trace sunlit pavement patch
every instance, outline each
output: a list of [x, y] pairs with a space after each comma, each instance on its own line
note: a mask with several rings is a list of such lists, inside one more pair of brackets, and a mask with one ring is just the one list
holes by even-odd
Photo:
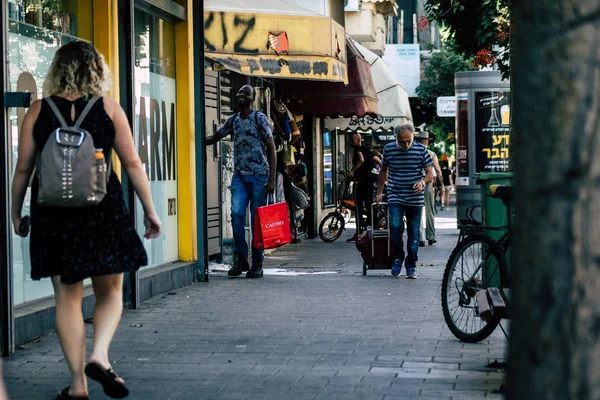
[[[311, 275], [324, 275], [339, 274], [335, 271], [324, 271], [304, 272], [288, 271], [284, 269], [274, 268], [264, 268], [263, 271], [264, 275], [292, 276]], [[214, 263], [209, 263], [209, 268], [210, 272], [215, 273], [224, 273], [228, 272], [231, 267], [230, 265]]]
[[282, 269], [273, 268], [271, 269], [263, 269], [264, 275], [274, 275], [289, 276], [312, 275], [323, 275], [336, 274], [339, 272], [333, 271], [325, 271], [305, 272], [301, 272], [289, 271]]

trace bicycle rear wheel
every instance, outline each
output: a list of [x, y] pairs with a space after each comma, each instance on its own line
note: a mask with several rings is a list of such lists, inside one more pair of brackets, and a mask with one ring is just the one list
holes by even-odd
[[478, 316], [477, 311], [476, 293], [481, 290], [485, 290], [490, 287], [498, 287], [502, 291], [507, 274], [507, 263], [505, 257], [497, 247], [490, 253], [494, 241], [486, 235], [471, 235], [459, 243], [450, 256], [444, 272], [441, 296], [443, 313], [447, 325], [455, 337], [464, 342], [475, 343], [485, 339], [492, 333], [500, 322], [500, 318], [493, 318], [486, 322]]
[[338, 239], [342, 234], [345, 226], [345, 222], [344, 218], [341, 214], [337, 212], [333, 212], [324, 217], [320, 224], [319, 229], [319, 235], [321, 239], [325, 242], [332, 242]]

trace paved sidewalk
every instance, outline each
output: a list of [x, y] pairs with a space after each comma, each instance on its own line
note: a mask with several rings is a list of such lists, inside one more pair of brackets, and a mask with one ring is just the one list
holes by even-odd
[[[278, 399], [372, 399], [401, 400], [502, 398], [491, 391], [502, 384], [504, 372], [485, 368], [489, 362], [504, 359], [506, 341], [500, 330], [480, 344], [463, 344], [454, 338], [444, 324], [440, 302], [441, 279], [446, 260], [457, 240], [453, 207], [437, 215], [438, 244], [420, 249], [419, 280], [391, 276], [389, 271], [375, 270], [362, 277], [362, 261], [353, 243], [344, 242], [353, 232], [348, 232], [335, 243], [324, 243], [318, 239], [287, 246], [272, 253], [265, 262], [266, 274], [263, 279], [228, 278], [224, 272], [213, 272], [209, 283], [198, 283], [149, 300], [138, 310], [126, 310], [111, 350], [111, 359], [115, 368], [127, 381], [131, 391], [130, 399]], [[30, 344], [5, 361], [5, 377], [11, 399], [54, 399], [57, 391], [68, 385], [69, 373], [56, 336], [52, 335]], [[90, 381], [90, 399], [106, 399], [98, 384]]]

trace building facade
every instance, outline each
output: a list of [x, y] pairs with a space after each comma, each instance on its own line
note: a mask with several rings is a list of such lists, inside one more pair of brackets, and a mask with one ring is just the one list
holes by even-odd
[[[164, 234], [157, 240], [143, 240], [149, 259], [149, 265], [127, 276], [124, 290], [127, 304], [133, 308], [149, 297], [196, 280], [199, 274], [197, 260], [204, 257], [204, 233], [197, 235], [196, 208], [204, 199], [196, 199], [197, 175], [196, 165], [202, 162], [203, 153], [196, 154], [194, 146], [196, 124], [202, 124], [202, 116], [194, 117], [195, 102], [203, 102], [203, 92], [194, 88], [193, 20], [192, 1], [99, 0], [87, 1], [65, 0], [3, 0], [0, 4], [2, 8], [2, 54], [6, 54], [0, 74], [3, 80], [4, 96], [1, 150], [3, 154], [2, 181], [4, 196], [2, 200], [3, 223], [1, 328], [2, 334], [2, 352], [7, 355], [19, 344], [48, 333], [54, 329], [53, 293], [50, 280], [33, 281], [30, 276], [29, 240], [15, 235], [8, 223], [10, 200], [8, 193], [16, 163], [18, 139], [21, 123], [30, 103], [43, 97], [42, 86], [54, 54], [59, 47], [73, 40], [83, 40], [92, 43], [105, 57], [112, 73], [113, 89], [110, 95], [122, 105], [131, 123], [135, 144], [149, 179], [153, 200], [164, 228]], [[113, 165], [122, 182], [128, 208], [139, 233], [143, 236], [143, 211], [115, 157]], [[94, 301], [89, 281], [85, 281], [84, 314], [90, 317]], [[30, 188], [25, 201], [23, 216], [29, 213]]]

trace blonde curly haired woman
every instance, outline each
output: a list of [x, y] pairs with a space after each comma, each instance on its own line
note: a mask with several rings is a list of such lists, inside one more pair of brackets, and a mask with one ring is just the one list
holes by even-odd
[[[60, 342], [72, 375], [72, 380], [69, 386], [59, 393], [58, 399], [88, 399], [87, 376], [101, 383], [105, 393], [112, 398], [124, 398], [129, 392], [124, 381], [113, 372], [107, 353], [122, 314], [122, 294], [123, 272], [136, 270], [147, 263], [147, 256], [142, 243], [128, 214], [119, 180], [113, 171], [107, 183], [107, 194], [97, 206], [82, 208], [62, 208], [40, 205], [37, 201], [39, 189], [36, 175], [32, 185], [31, 216], [31, 279], [52, 278], [56, 303], [56, 325]], [[73, 125], [88, 103], [98, 97], [80, 127], [92, 135], [95, 148], [102, 150], [107, 160], [114, 148], [142, 204], [145, 214], [145, 238], [150, 239], [160, 236], [161, 226], [152, 201], [148, 179], [134, 145], [130, 128], [124, 111], [113, 99], [104, 95], [110, 90], [110, 78], [103, 58], [92, 45], [81, 41], [73, 41], [63, 46], [57, 51], [44, 83], [44, 99], [34, 102], [25, 116], [18, 143], [18, 160], [12, 186], [12, 221], [16, 233], [21, 236], [27, 235], [27, 229], [21, 229], [23, 201], [36, 160], [47, 140], [53, 140], [52, 133], [61, 126], [60, 118], [51, 107], [52, 102], [68, 125]], [[96, 300], [93, 316], [94, 339], [92, 351], [86, 366], [85, 328], [82, 312], [83, 282], [87, 278], [91, 278]]]

